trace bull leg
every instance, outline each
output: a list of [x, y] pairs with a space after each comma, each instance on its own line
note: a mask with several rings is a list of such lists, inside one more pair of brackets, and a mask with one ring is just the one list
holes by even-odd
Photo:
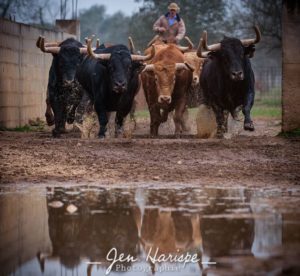
[[224, 112], [221, 108], [214, 106], [213, 105], [213, 109], [216, 116], [217, 128], [217, 132], [216, 137], [219, 138], [224, 138], [225, 128], [225, 119]]
[[169, 111], [165, 109], [163, 109], [160, 115], [161, 115], [161, 119], [160, 122], [163, 123], [167, 121], [168, 119], [168, 117]]
[[74, 92], [73, 91], [74, 95], [72, 101], [72, 106], [70, 111], [68, 112], [67, 117], [67, 123], [72, 125], [75, 119], [75, 114], [76, 110], [80, 103], [82, 98], [83, 98], [84, 93], [83, 89], [78, 86], [73, 88]]
[[134, 95], [131, 96], [131, 97], [128, 95], [123, 95], [120, 100], [118, 107], [118, 108], [115, 119], [115, 137], [117, 137], [121, 134], [124, 132], [123, 128], [124, 119], [129, 113], [131, 118], [131, 113], [133, 110], [133, 117], [136, 103], [134, 103]]
[[158, 129], [161, 122], [160, 113], [160, 112], [159, 108], [155, 106], [151, 106], [149, 109], [150, 113], [150, 136], [153, 138], [158, 136]]
[[64, 102], [60, 100], [56, 100], [54, 104], [51, 104], [53, 108], [55, 123], [55, 127], [52, 131], [52, 133], [53, 137], [57, 138], [60, 137], [61, 133], [63, 133], [65, 132], [66, 114], [65, 106]]
[[46, 120], [48, 126], [52, 126], [54, 123], [54, 114], [53, 114], [51, 106], [49, 97], [48, 92], [47, 90], [46, 106], [46, 110], [45, 114]]
[[94, 111], [93, 103], [91, 102], [87, 93], [85, 92], [83, 92], [83, 95], [81, 100], [75, 112], [75, 119], [76, 123], [78, 123], [82, 124], [83, 120], [83, 115], [86, 113], [90, 113]]
[[248, 93], [247, 94], [246, 99], [246, 103], [243, 107], [242, 111], [244, 115], [244, 130], [250, 131], [254, 131], [255, 130], [253, 122], [250, 115], [250, 112], [252, 108], [254, 101], [255, 94], [253, 89], [249, 89], [252, 90]]
[[190, 130], [190, 126], [188, 124], [189, 115], [188, 108], [189, 107], [185, 106], [185, 110], [183, 114], [182, 125], [182, 131], [185, 132], [189, 132]]
[[53, 99], [55, 94], [56, 94], [56, 87], [55, 89], [56, 83], [56, 77], [54, 68], [53, 64], [52, 64], [49, 71], [49, 75], [47, 88], [46, 97], [46, 110], [45, 115], [48, 126], [52, 126], [55, 122], [54, 115], [52, 111], [51, 98]]
[[227, 132], [228, 132], [228, 123], [229, 111], [224, 111], [224, 131]]
[[175, 136], [179, 138], [181, 133], [182, 133], [183, 128], [182, 127], [185, 123], [183, 117], [184, 113], [186, 109], [186, 101], [182, 99], [179, 99], [178, 102], [177, 106], [175, 108], [175, 112], [173, 118], [175, 125]]
[[97, 114], [100, 127], [98, 135], [99, 138], [105, 138], [105, 134], [107, 130], [107, 125], [108, 121], [107, 114], [103, 105], [101, 99], [96, 99], [95, 105], [95, 109]]
[[135, 113], [137, 105], [137, 101], [134, 99], [131, 110], [130, 111], [130, 119], [134, 124], [134, 130], [135, 130], [137, 125]]

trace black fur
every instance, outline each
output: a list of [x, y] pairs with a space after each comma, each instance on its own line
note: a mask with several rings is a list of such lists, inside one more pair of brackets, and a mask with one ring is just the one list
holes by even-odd
[[62, 131], [64, 131], [66, 122], [71, 123], [73, 122], [76, 108], [80, 102], [82, 96], [82, 92], [75, 78], [76, 72], [83, 59], [84, 55], [80, 53], [80, 47], [84, 47], [81, 43], [72, 38], [64, 40], [60, 45], [60, 50], [58, 54], [53, 54], [53, 61], [49, 72], [48, 91], [49, 102], [54, 113], [54, 117], [55, 127], [52, 133], [54, 137], [59, 137]]
[[[255, 130], [248, 126], [253, 126], [250, 115], [250, 111], [253, 105], [255, 94], [254, 86], [255, 80], [249, 57], [253, 57], [254, 45], [245, 48], [238, 39], [225, 37], [221, 42], [221, 50], [210, 52], [208, 60], [204, 63], [202, 72], [200, 78], [200, 83], [203, 90], [204, 103], [212, 107], [216, 115], [218, 130], [218, 136], [222, 137], [226, 128], [225, 123], [224, 111], [228, 111], [234, 116], [237, 108], [241, 105], [245, 117], [244, 124], [244, 128], [248, 130]], [[239, 72], [239, 78], [235, 79], [231, 76], [236, 73]], [[241, 74], [243, 74], [243, 79], [241, 78]]]
[[88, 93], [97, 113], [100, 126], [99, 135], [101, 138], [105, 137], [106, 128], [107, 122], [108, 124], [107, 112], [116, 111], [116, 135], [122, 131], [123, 121], [129, 112], [132, 106], [135, 94], [137, 93], [138, 83], [138, 75], [141, 69], [144, 67], [142, 63], [138, 62], [132, 62], [130, 52], [126, 46], [122, 45], [116, 45], [103, 49], [99, 49], [95, 50], [95, 53], [110, 53], [111, 55], [110, 60], [100, 60], [89, 57], [85, 58], [80, 69], [77, 73], [77, 77], [81, 85]]

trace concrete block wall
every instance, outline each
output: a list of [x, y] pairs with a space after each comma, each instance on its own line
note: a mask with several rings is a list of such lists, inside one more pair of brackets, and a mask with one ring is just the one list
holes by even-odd
[[9, 21], [1, 18], [0, 21], [0, 127], [12, 128], [25, 125], [31, 119], [39, 118], [44, 120], [46, 93], [49, 69], [52, 61], [52, 55], [43, 53], [35, 45], [37, 39], [39, 35], [44, 35], [47, 41], [61, 41], [69, 37], [74, 37], [74, 35], [62, 32], [47, 30], [24, 24]]
[[48, 214], [46, 198], [41, 196], [41, 192], [37, 190], [31, 189], [31, 190], [17, 195], [13, 193], [2, 198], [0, 202], [0, 215], [1, 219], [0, 236], [0, 275], [13, 275], [16, 269], [23, 264], [36, 258], [38, 252], [51, 252], [52, 248], [52, 244], [49, 236], [48, 219]]
[[285, 131], [291, 131], [300, 127], [300, 55], [300, 14], [296, 8], [293, 10], [287, 11], [287, 7], [284, 5], [283, 9], [282, 24], [282, 35], [283, 39], [282, 43], [283, 47], [283, 66], [282, 99], [283, 103], [282, 130]]

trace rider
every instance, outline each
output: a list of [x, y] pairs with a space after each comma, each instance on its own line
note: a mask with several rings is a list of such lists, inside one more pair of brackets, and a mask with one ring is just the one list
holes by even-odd
[[157, 32], [162, 40], [163, 41], [167, 43], [174, 43], [178, 44], [180, 40], [184, 37], [186, 31], [184, 22], [182, 18], [178, 14], [180, 10], [179, 6], [175, 3], [171, 3], [168, 7], [169, 12], [168, 12], [164, 15], [160, 16], [158, 20], [154, 23], [153, 28], [154, 31]]

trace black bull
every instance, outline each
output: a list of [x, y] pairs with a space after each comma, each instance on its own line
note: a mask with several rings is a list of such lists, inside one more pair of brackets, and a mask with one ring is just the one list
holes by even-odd
[[[86, 50], [81, 43], [72, 38], [69, 38], [60, 43], [45, 43], [43, 38], [40, 37], [37, 43], [37, 45], [43, 52], [52, 53], [53, 57], [52, 63], [49, 72], [49, 76], [47, 90], [47, 105], [46, 118], [48, 125], [56, 124], [52, 132], [54, 137], [59, 137], [61, 132], [65, 132], [65, 122], [73, 123], [76, 109], [80, 102], [83, 92], [75, 78], [76, 70], [80, 65], [86, 52]], [[54, 117], [51, 110], [51, 109], [54, 111]]]
[[[217, 137], [222, 137], [227, 127], [227, 122], [225, 116], [224, 111], [229, 111], [235, 118], [237, 109], [241, 105], [244, 116], [244, 130], [254, 131], [254, 126], [250, 116], [250, 112], [254, 102], [255, 93], [254, 86], [255, 81], [253, 72], [249, 58], [253, 56], [254, 50], [254, 43], [260, 42], [260, 34], [258, 28], [255, 29], [257, 35], [256, 39], [241, 40], [234, 38], [224, 38], [221, 43], [210, 46], [206, 45], [205, 35], [203, 41], [199, 44], [198, 53], [200, 57], [209, 57], [204, 64], [200, 79], [200, 83], [203, 90], [204, 103], [211, 107], [216, 115], [217, 127]], [[203, 53], [199, 50], [203, 45], [209, 52]]]
[[[139, 81], [138, 74], [145, 67], [140, 61], [151, 58], [150, 56], [148, 57], [132, 55], [126, 46], [122, 45], [116, 45], [103, 49], [97, 49], [94, 54], [90, 49], [89, 54], [93, 57], [88, 56], [85, 58], [77, 72], [76, 77], [81, 85], [88, 94], [95, 108], [98, 118], [100, 127], [98, 136], [104, 139], [108, 121], [107, 112], [116, 111], [116, 117], [115, 121], [116, 129], [116, 137], [122, 130], [124, 119], [130, 111], [133, 103], [134, 97], [138, 90]], [[90, 48], [90, 41], [88, 47]]]

